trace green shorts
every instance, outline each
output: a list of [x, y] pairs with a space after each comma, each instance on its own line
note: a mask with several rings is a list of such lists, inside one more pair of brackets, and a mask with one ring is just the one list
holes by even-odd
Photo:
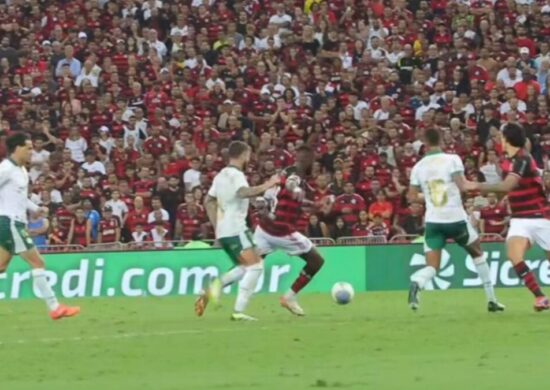
[[219, 243], [221, 244], [222, 248], [228, 255], [235, 264], [240, 264], [240, 256], [243, 251], [247, 249], [254, 248], [255, 244], [253, 240], [253, 236], [249, 229], [237, 236], [225, 237], [218, 239]]
[[452, 239], [458, 244], [463, 247], [470, 245], [479, 238], [478, 234], [468, 221], [458, 221], [460, 222], [448, 223], [438, 223], [426, 222], [425, 231], [425, 236], [424, 251], [429, 252], [437, 250], [441, 250], [445, 247], [447, 240]]
[[32, 239], [28, 234], [25, 223], [14, 220], [6, 216], [0, 216], [0, 246], [13, 255], [24, 252], [33, 248], [34, 244]]

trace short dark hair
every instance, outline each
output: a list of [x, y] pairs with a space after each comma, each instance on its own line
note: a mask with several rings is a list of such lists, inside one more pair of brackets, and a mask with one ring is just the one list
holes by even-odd
[[510, 124], [505, 125], [502, 132], [503, 136], [507, 142], [511, 145], [515, 147], [521, 148], [525, 147], [526, 141], [526, 136], [523, 127], [517, 124], [513, 123], [508, 123]]
[[424, 136], [425, 140], [429, 147], [430, 146], [435, 147], [439, 146], [441, 141], [441, 137], [440, 133], [437, 129], [431, 128], [425, 130]]
[[30, 140], [29, 136], [25, 133], [20, 132], [16, 132], [8, 137], [6, 140], [6, 147], [9, 154], [14, 153], [18, 146], [19, 147], [25, 146], [27, 141]]
[[230, 158], [238, 158], [246, 152], [250, 150], [250, 149], [249, 145], [244, 142], [240, 141], [234, 141], [230, 143], [228, 151], [229, 157]]
[[296, 152], [299, 153], [313, 153], [313, 150], [311, 146], [304, 144], [302, 144], [296, 148]]

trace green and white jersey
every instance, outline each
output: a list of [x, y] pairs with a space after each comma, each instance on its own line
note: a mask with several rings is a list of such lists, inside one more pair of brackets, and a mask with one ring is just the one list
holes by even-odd
[[238, 168], [231, 166], [227, 166], [216, 175], [209, 191], [208, 195], [217, 199], [217, 204], [218, 208], [217, 217], [216, 238], [233, 237], [238, 236], [247, 230], [247, 224], [246, 220], [249, 207], [249, 198], [241, 198], [237, 196], [237, 191], [243, 187], [250, 187], [243, 172]]
[[27, 223], [27, 210], [35, 212], [40, 208], [28, 199], [28, 193], [29, 177], [26, 168], [17, 165], [10, 159], [4, 159], [0, 164], [0, 216], [5, 216], [17, 222]]
[[439, 223], [450, 223], [467, 220], [467, 214], [463, 206], [460, 190], [453, 180], [454, 175], [464, 175], [464, 167], [461, 159], [457, 155], [440, 152], [427, 153], [412, 169], [410, 182], [411, 186], [418, 187], [424, 194], [426, 205], [426, 214], [425, 218], [426, 222]]

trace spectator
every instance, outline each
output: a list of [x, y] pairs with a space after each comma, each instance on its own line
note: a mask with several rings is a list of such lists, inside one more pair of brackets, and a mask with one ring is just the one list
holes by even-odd
[[104, 176], [106, 173], [105, 166], [101, 162], [97, 161], [95, 151], [88, 150], [85, 154], [85, 162], [81, 166], [86, 173], [90, 175], [100, 175]]
[[197, 157], [193, 157], [191, 160], [190, 169], [186, 170], [183, 176], [183, 182], [185, 186], [185, 191], [190, 191], [195, 187], [200, 185], [200, 177], [201, 171], [200, 173], [201, 160]]
[[127, 204], [121, 200], [120, 192], [117, 188], [111, 192], [111, 198], [105, 203], [105, 207], [111, 208], [113, 216], [119, 219], [120, 227], [125, 225], [129, 210]]
[[327, 226], [324, 222], [320, 221], [317, 215], [313, 214], [309, 216], [309, 221], [306, 230], [306, 236], [314, 238], [327, 238], [330, 236], [329, 231]]
[[487, 196], [488, 205], [480, 210], [480, 232], [488, 234], [498, 234], [505, 238], [508, 229], [509, 215], [507, 207], [503, 203], [498, 200], [496, 193], [489, 193]]
[[383, 217], [381, 214], [374, 214], [373, 219], [368, 228], [368, 236], [383, 237], [386, 239], [389, 237], [390, 230]]
[[55, 73], [57, 77], [62, 77], [63, 73], [63, 68], [67, 67], [69, 71], [69, 75], [73, 78], [77, 78], [81, 72], [81, 63], [78, 59], [74, 58], [74, 48], [70, 45], [66, 45], [64, 51], [65, 57], [57, 62], [56, 69]]
[[331, 232], [331, 236], [334, 240], [338, 240], [340, 238], [345, 237], [349, 237], [351, 236], [351, 232], [348, 226], [345, 221], [343, 217], [337, 217], [334, 225]]
[[352, 227], [351, 232], [352, 236], [357, 237], [365, 237], [369, 235], [369, 228], [370, 224], [369, 219], [369, 215], [366, 210], [361, 210], [359, 214], [359, 217], [357, 223], [355, 223]]
[[425, 226], [424, 223], [424, 218], [422, 214], [422, 207], [419, 203], [415, 202], [410, 205], [407, 214], [399, 225], [402, 229], [401, 233], [408, 235], [423, 235]]
[[69, 136], [65, 142], [65, 148], [69, 150], [71, 154], [71, 159], [78, 163], [83, 163], [85, 160], [85, 152], [88, 148], [88, 144], [84, 137], [80, 133], [78, 127], [74, 126], [70, 128]]
[[78, 207], [75, 211], [75, 218], [71, 221], [71, 225], [68, 236], [68, 241], [72, 244], [81, 246], [86, 247], [91, 243], [92, 237], [91, 239], [92, 220], [86, 217], [83, 207]]
[[151, 200], [151, 204], [152, 208], [151, 212], [148, 214], [147, 223], [150, 224], [154, 222], [155, 220], [155, 212], [160, 212], [162, 219], [162, 221], [166, 222], [170, 220], [170, 216], [168, 212], [163, 207], [161, 200], [159, 196], [153, 196]]
[[49, 162], [50, 152], [44, 149], [44, 141], [41, 137], [37, 137], [39, 138], [34, 139], [32, 152], [31, 159], [31, 167], [29, 173], [30, 177], [33, 182], [40, 176], [41, 172], [41, 168], [43, 164]]
[[137, 224], [134, 231], [132, 233], [132, 243], [136, 243], [135, 247], [139, 248], [143, 247], [146, 242], [150, 240], [150, 234], [146, 231], [144, 229], [142, 224]]
[[97, 242], [103, 244], [116, 243], [120, 241], [121, 234], [120, 225], [120, 221], [117, 217], [113, 216], [113, 209], [109, 206], [105, 206], [103, 209], [103, 213], [101, 221], [99, 222], [98, 233], [98, 237]]
[[101, 218], [97, 210], [94, 209], [92, 203], [89, 199], [85, 199], [83, 202], [84, 217], [90, 222], [88, 226], [89, 226], [87, 233], [87, 245], [93, 242], [97, 242], [98, 234], [99, 223]]
[[115, 148], [116, 143], [114, 138], [111, 136], [109, 128], [106, 126], [101, 126], [99, 129], [99, 135], [100, 137], [99, 142], [100, 146], [104, 148], [106, 152], [106, 154], [110, 156], [111, 155], [111, 151]]
[[156, 221], [153, 228], [151, 229], [150, 233], [155, 249], [167, 249], [172, 247], [172, 244], [169, 242], [170, 240], [169, 230], [165, 228], [165, 227], [162, 221]]
[[176, 215], [176, 218], [174, 239], [191, 240], [193, 235], [206, 229], [205, 225], [207, 222], [207, 218], [206, 213], [202, 205], [202, 202], [197, 202], [194, 197], [192, 192], [185, 193], [185, 202], [178, 207]]
[[502, 172], [498, 156], [495, 150], [488, 150], [487, 155], [487, 161], [480, 169], [480, 171], [483, 175], [486, 182], [493, 184], [495, 184], [502, 181]]
[[376, 201], [370, 205], [368, 214], [371, 219], [374, 219], [374, 216], [378, 214], [381, 215], [387, 225], [392, 220], [393, 214], [393, 204], [387, 200], [386, 194], [385, 194], [384, 190], [380, 190], [376, 195]]
[[347, 182], [344, 187], [344, 193], [336, 198], [334, 204], [333, 209], [336, 214], [342, 217], [348, 226], [352, 226], [353, 224], [357, 222], [359, 212], [366, 209], [365, 201], [361, 196], [355, 193], [355, 189], [353, 183]]
[[48, 215], [37, 217], [31, 213], [27, 228], [29, 234], [32, 238], [34, 245], [38, 248], [44, 248], [47, 244], [48, 236], [47, 234], [49, 230], [50, 223], [47, 217]]
[[[47, 245], [66, 245], [70, 243], [68, 238], [69, 230], [61, 227], [56, 217], [52, 217], [50, 225], [52, 226], [48, 235]], [[72, 220], [71, 223], [72, 225]]]

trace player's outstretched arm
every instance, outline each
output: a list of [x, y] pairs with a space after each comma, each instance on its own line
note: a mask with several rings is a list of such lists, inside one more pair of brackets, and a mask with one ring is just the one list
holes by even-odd
[[478, 183], [465, 180], [465, 187], [466, 191], [480, 191], [484, 193], [494, 192], [501, 193], [507, 193], [511, 191], [518, 186], [520, 178], [519, 176], [513, 173], [509, 173], [503, 181], [495, 184], [487, 183]]
[[217, 224], [217, 200], [216, 198], [211, 196], [212, 195], [207, 195], [204, 202], [204, 206], [208, 217], [215, 231]]
[[252, 187], [241, 187], [237, 192], [237, 196], [241, 198], [249, 198], [258, 196], [262, 194], [269, 189], [280, 183], [281, 179], [280, 179], [279, 175], [274, 175], [268, 180], [264, 183], [258, 186]]

